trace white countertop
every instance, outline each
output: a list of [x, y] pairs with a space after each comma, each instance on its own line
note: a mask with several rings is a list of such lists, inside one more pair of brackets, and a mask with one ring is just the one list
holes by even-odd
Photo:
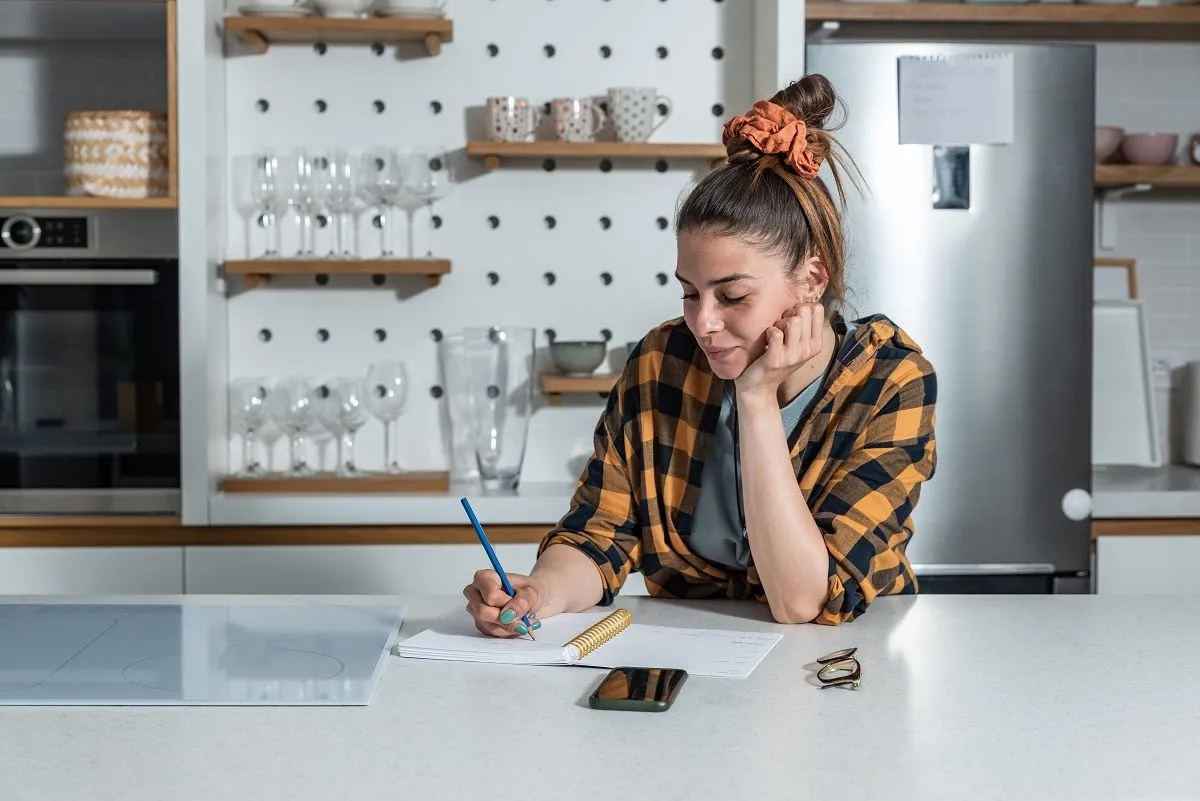
[[[365, 708], [8, 707], [0, 715], [0, 795], [7, 801], [162, 801], [497, 798], [544, 799], [838, 799], [1173, 799], [1197, 797], [1196, 772], [1187, 755], [1200, 751], [1200, 684], [1189, 678], [1188, 655], [1200, 652], [1200, 597], [1058, 596], [930, 596], [880, 599], [862, 619], [840, 627], [778, 626], [766, 622], [766, 607], [732, 602], [683, 603], [623, 598], [637, 621], [673, 625], [780, 630], [785, 637], [748, 680], [689, 677], [673, 709], [664, 713], [596, 712], [585, 701], [604, 672], [583, 668], [476, 665], [390, 658], [373, 703]], [[818, 690], [805, 666], [824, 652], [857, 645], [864, 672], [861, 689]], [[461, 612], [461, 597], [399, 597], [410, 608], [400, 636], [412, 635], [441, 613]], [[230, 603], [229, 596], [142, 597], [145, 602]], [[129, 603], [130, 597], [82, 599]]]
[[[361, 495], [218, 493], [210, 501], [211, 525], [459, 525], [467, 522], [458, 499], [467, 494], [483, 525], [520, 525], [549, 526], [557, 523], [568, 510], [575, 483], [567, 481], [524, 482], [516, 492], [490, 496], [482, 494], [474, 487], [454, 487], [446, 494]], [[1093, 470], [1093, 518], [1200, 518], [1200, 469], [1177, 464], [1160, 468], [1102, 467]]]

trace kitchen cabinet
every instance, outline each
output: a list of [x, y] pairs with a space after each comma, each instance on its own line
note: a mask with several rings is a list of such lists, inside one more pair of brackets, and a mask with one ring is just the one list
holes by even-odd
[[[484, 550], [477, 544], [352, 545], [348, 546], [219, 546], [186, 548], [186, 589], [188, 593], [216, 594], [260, 593], [265, 594], [459, 594], [476, 570], [490, 567]], [[535, 562], [537, 545], [532, 543], [495, 544], [495, 552], [506, 570], [525, 574]], [[647, 595], [640, 575], [631, 578], [622, 594]]]
[[183, 592], [183, 549], [179, 547], [14, 547], [0, 549], [0, 596], [18, 594], [175, 594]]
[[1200, 563], [1200, 525], [1194, 534], [1138, 534], [1098, 536], [1096, 540], [1095, 586], [1097, 594], [1144, 594], [1189, 595], [1200, 594], [1200, 584], [1196, 580], [1196, 565]]

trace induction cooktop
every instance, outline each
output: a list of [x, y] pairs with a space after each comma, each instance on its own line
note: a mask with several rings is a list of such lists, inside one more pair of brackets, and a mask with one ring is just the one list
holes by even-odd
[[394, 605], [293, 604], [225, 605], [198, 603], [177, 605], [0, 604], [0, 705], [368, 705], [381, 677], [387, 657], [398, 636], [405, 608]]

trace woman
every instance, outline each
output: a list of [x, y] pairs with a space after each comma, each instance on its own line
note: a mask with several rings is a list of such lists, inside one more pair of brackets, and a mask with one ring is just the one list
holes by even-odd
[[683, 317], [660, 325], [643, 337], [618, 380], [595, 431], [595, 451], [583, 473], [568, 512], [543, 541], [531, 575], [509, 575], [517, 595], [508, 597], [493, 570], [480, 571], [463, 591], [478, 630], [500, 638], [528, 633], [519, 619], [527, 612], [535, 630], [550, 615], [610, 604], [631, 571], [641, 570], [650, 594], [658, 597], [759, 599], [777, 622], [838, 624], [861, 615], [878, 595], [916, 593], [917, 582], [905, 553], [921, 485], [934, 474], [935, 373], [915, 342], [882, 314], [847, 323], [837, 312], [844, 300], [844, 239], [840, 210], [817, 172], [827, 160], [843, 201], [837, 144], [822, 126], [838, 101], [827, 78], [811, 74], [725, 124], [728, 162], [706, 175], [687, 196], [677, 216], [677, 277], [683, 288]]

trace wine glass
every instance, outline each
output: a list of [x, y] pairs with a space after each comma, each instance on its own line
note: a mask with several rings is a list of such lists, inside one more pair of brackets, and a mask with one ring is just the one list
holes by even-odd
[[402, 413], [407, 401], [408, 381], [404, 361], [385, 359], [370, 364], [366, 378], [366, 405], [370, 412], [382, 422], [384, 430], [384, 471], [394, 475], [403, 471], [395, 457], [397, 452], [393, 441], [394, 423]]
[[289, 465], [288, 475], [294, 477], [311, 476], [314, 472], [307, 462], [306, 445], [306, 435], [317, 418], [314, 400], [316, 383], [313, 378], [306, 376], [289, 376], [280, 381], [270, 396], [269, 415], [290, 438]]
[[334, 219], [334, 245], [328, 255], [332, 258], [349, 258], [353, 256], [352, 250], [346, 246], [345, 224], [353, 209], [356, 188], [355, 181], [356, 170], [354, 161], [345, 150], [335, 149], [328, 154], [324, 161], [324, 170], [321, 176], [323, 184], [322, 189], [327, 207]]
[[255, 447], [258, 435], [267, 419], [267, 399], [269, 395], [265, 379], [258, 377], [246, 377], [237, 379], [231, 383], [229, 391], [230, 417], [233, 430], [240, 435], [243, 445], [242, 469], [235, 474], [240, 477], [258, 477], [263, 475], [264, 471], [257, 459]]
[[289, 154], [286, 171], [286, 193], [289, 204], [293, 206], [297, 215], [298, 233], [298, 241], [296, 255], [302, 257], [312, 257], [314, 248], [313, 241], [313, 221], [316, 204], [316, 193], [314, 177], [314, 165], [316, 160], [303, 150], [297, 150]]
[[327, 381], [315, 388], [312, 393], [317, 421], [331, 434], [336, 444], [336, 462], [335, 473], [342, 473], [343, 457], [343, 438], [345, 431], [338, 418], [338, 397]]
[[400, 192], [404, 177], [402, 166], [394, 151], [387, 148], [372, 148], [362, 155], [360, 164], [359, 183], [359, 195], [370, 204], [377, 206], [379, 211], [379, 226], [381, 233], [381, 256], [387, 257], [394, 255], [390, 232], [391, 226], [391, 210]]
[[267, 233], [267, 241], [262, 258], [279, 258], [281, 247], [281, 232], [279, 227], [277, 213], [281, 205], [286, 205], [280, 160], [272, 151], [263, 151], [255, 154], [251, 161], [253, 173], [251, 184], [251, 198]]
[[340, 377], [332, 380], [328, 385], [333, 394], [336, 414], [335, 418], [343, 433], [341, 463], [338, 470], [339, 476], [354, 477], [366, 475], [357, 466], [355, 452], [355, 442], [356, 434], [369, 417], [365, 402], [365, 383], [362, 377]]
[[433, 151], [413, 148], [405, 150], [401, 158], [401, 162], [404, 178], [394, 202], [406, 211], [408, 244], [407, 254], [410, 259], [415, 257], [413, 222], [415, 211], [431, 201], [437, 189], [437, 181], [430, 166], [434, 158]]

